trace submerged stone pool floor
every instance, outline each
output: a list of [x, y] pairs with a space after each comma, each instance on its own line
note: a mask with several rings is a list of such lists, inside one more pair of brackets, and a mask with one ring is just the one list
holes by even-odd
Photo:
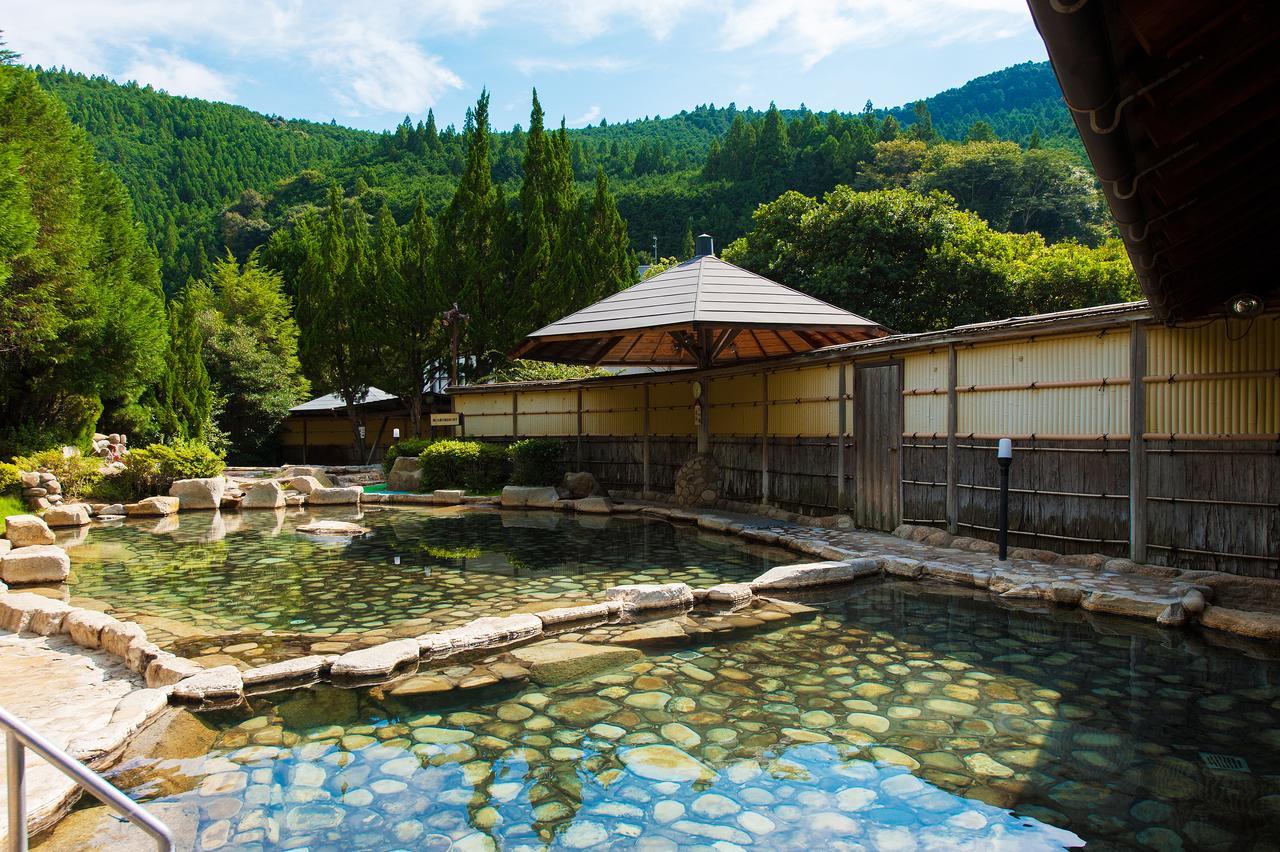
[[[155, 521], [133, 521], [94, 526], [83, 543], [67, 548], [73, 562], [69, 588], [72, 605], [106, 610], [119, 619], [138, 622], [157, 645], [210, 666], [230, 663], [251, 667], [301, 655], [338, 653], [451, 626], [547, 600], [564, 605], [588, 601], [614, 585], [636, 582], [684, 582], [696, 587], [752, 579], [774, 565], [796, 561], [789, 551], [748, 543], [651, 518], [606, 518], [541, 511], [474, 509], [348, 509], [251, 511], [235, 514], [186, 513]], [[358, 540], [324, 540], [294, 532], [298, 526], [315, 519], [357, 520], [373, 532]]]
[[[878, 580], [820, 593], [813, 618], [701, 644], [647, 650], [641, 660], [559, 685], [494, 687], [459, 699], [383, 697], [380, 691], [315, 688], [253, 698], [243, 708], [195, 716], [177, 710], [169, 734], [136, 749], [111, 776], [116, 783], [155, 805], [194, 848], [349, 849], [1045, 849], [1066, 847], [1253, 850], [1274, 849], [1280, 821], [1280, 664], [1186, 641], [1182, 635], [1121, 619], [996, 606], [970, 590]], [[49, 848], [93, 848], [104, 821], [91, 809], [69, 819], [48, 840]]]

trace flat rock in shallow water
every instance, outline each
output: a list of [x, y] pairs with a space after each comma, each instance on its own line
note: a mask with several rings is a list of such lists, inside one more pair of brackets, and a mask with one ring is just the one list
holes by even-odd
[[173, 689], [173, 696], [179, 700], [198, 701], [227, 699], [241, 695], [243, 691], [243, 683], [240, 671], [234, 665], [226, 665], [206, 670], [186, 678], [175, 685]]
[[355, 537], [364, 535], [370, 532], [369, 529], [357, 524], [346, 522], [330, 520], [321, 520], [302, 525], [297, 528], [297, 532], [306, 534], [326, 536], [342, 536]]
[[621, 760], [628, 770], [644, 778], [656, 781], [686, 782], [691, 781], [712, 781], [718, 777], [715, 771], [683, 751], [672, 746], [664, 745], [647, 745], [623, 751], [620, 755]]
[[418, 641], [414, 639], [405, 639], [385, 643], [374, 647], [347, 652], [334, 661], [330, 674], [336, 678], [346, 677], [351, 678], [382, 676], [389, 674], [398, 666], [417, 659], [419, 655]]
[[841, 561], [833, 561], [799, 564], [774, 567], [751, 582], [750, 586], [754, 591], [786, 589], [847, 582], [878, 573], [880, 569], [879, 561], [871, 558], [857, 558]]
[[542, 685], [553, 685], [575, 680], [612, 668], [634, 662], [642, 657], [641, 651], [633, 648], [616, 647], [573, 642], [548, 642], [511, 650], [511, 656], [529, 671], [531, 679]]
[[620, 601], [626, 609], [636, 610], [686, 607], [692, 605], [694, 598], [692, 589], [686, 583], [666, 583], [664, 584], [634, 584], [617, 586], [606, 591], [606, 599]]

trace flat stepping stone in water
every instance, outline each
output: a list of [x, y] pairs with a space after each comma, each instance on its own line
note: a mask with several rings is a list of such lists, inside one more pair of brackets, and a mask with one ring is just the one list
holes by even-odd
[[677, 782], [698, 781], [710, 781], [718, 778], [717, 773], [682, 750], [666, 745], [649, 745], [625, 750], [619, 757], [628, 770], [641, 777], [656, 781], [673, 781]]
[[[311, 535], [356, 537], [365, 535], [371, 532], [368, 528], [353, 523], [329, 520], [320, 520], [301, 525], [297, 528], [297, 532]], [[277, 559], [268, 561], [285, 561]]]

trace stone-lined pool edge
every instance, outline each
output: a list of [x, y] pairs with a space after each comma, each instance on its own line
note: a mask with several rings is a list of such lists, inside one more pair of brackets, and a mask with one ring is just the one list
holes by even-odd
[[[1208, 605], [1214, 588], [1199, 581], [1223, 574], [1150, 567], [1112, 558], [1099, 565], [1038, 551], [1013, 551], [1023, 557], [1048, 555], [1069, 564], [1170, 580], [1163, 595], [1118, 587], [1089, 588], [1089, 582], [1047, 579], [1034, 558], [1018, 558], [988, 566], [893, 555], [873, 555], [810, 536], [793, 534], [806, 528], [851, 530], [853, 520], [843, 515], [816, 519], [771, 509], [769, 516], [751, 514], [752, 522], [743, 523], [706, 510], [610, 501], [603, 498], [560, 499], [554, 489], [507, 487], [500, 498], [464, 496], [461, 492], [364, 495], [364, 502], [377, 505], [481, 505], [654, 517], [815, 557], [824, 561], [775, 567], [749, 583], [726, 584], [695, 590], [682, 583], [620, 586], [607, 591], [604, 602], [531, 613], [481, 617], [457, 628], [386, 642], [336, 655], [311, 655], [280, 661], [244, 671], [230, 665], [208, 668], [150, 644], [141, 625], [25, 591], [0, 593], [0, 627], [19, 633], [25, 630], [41, 635], [65, 634], [80, 647], [105, 650], [144, 678], [148, 689], [161, 689], [171, 702], [198, 705], [236, 703], [248, 692], [285, 688], [326, 678], [338, 686], [367, 686], [385, 679], [408, 664], [497, 649], [543, 638], [547, 627], [644, 610], [684, 608], [705, 600], [741, 607], [767, 597], [758, 593], [845, 583], [878, 574], [913, 580], [931, 580], [979, 589], [1004, 598], [1021, 598], [1152, 621], [1165, 628], [1197, 622], [1207, 627], [1254, 638], [1280, 639], [1280, 615], [1246, 613], [1275, 620], [1260, 636], [1254, 619], [1241, 620], [1233, 610]], [[903, 525], [895, 531], [900, 539], [935, 548], [958, 545], [959, 538], [936, 544], [927, 539], [942, 531]], [[989, 553], [988, 543], [975, 540], [974, 552]], [[625, 499], [652, 499], [653, 495], [625, 495]]]

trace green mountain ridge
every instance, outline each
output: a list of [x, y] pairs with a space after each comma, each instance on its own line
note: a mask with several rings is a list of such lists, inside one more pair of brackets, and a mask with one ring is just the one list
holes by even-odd
[[[465, 161], [465, 129], [436, 128], [433, 116], [380, 133], [258, 113], [244, 107], [170, 95], [153, 88], [65, 71], [37, 69], [40, 84], [64, 102], [73, 121], [85, 130], [100, 157], [110, 163], [132, 196], [136, 213], [157, 248], [166, 286], [171, 291], [206, 272], [209, 260], [230, 247], [242, 256], [302, 211], [323, 205], [325, 188], [334, 181], [372, 214], [385, 200], [399, 221], [407, 221], [420, 194], [433, 214], [448, 204]], [[778, 110], [791, 140], [785, 165], [712, 163], [739, 133], [753, 135], [768, 122], [766, 111], [702, 105], [675, 115], [569, 129], [575, 178], [585, 193], [598, 167], [605, 170], [636, 249], [649, 250], [655, 234], [662, 254], [675, 254], [689, 230], [709, 230], [724, 244], [749, 229], [751, 210], [788, 188], [816, 195], [853, 178], [857, 165], [868, 160], [869, 128], [890, 116], [906, 130], [916, 121], [913, 105], [884, 110], [815, 113], [803, 108]], [[995, 137], [1025, 144], [1034, 132], [1045, 146], [1079, 151], [1079, 142], [1048, 63], [1021, 63], [926, 98], [935, 131], [944, 139], [961, 140], [974, 121], [986, 121]], [[526, 134], [520, 126], [491, 135], [491, 162], [495, 182], [509, 190], [519, 184]], [[738, 139], [739, 153], [752, 158], [754, 141]]]

